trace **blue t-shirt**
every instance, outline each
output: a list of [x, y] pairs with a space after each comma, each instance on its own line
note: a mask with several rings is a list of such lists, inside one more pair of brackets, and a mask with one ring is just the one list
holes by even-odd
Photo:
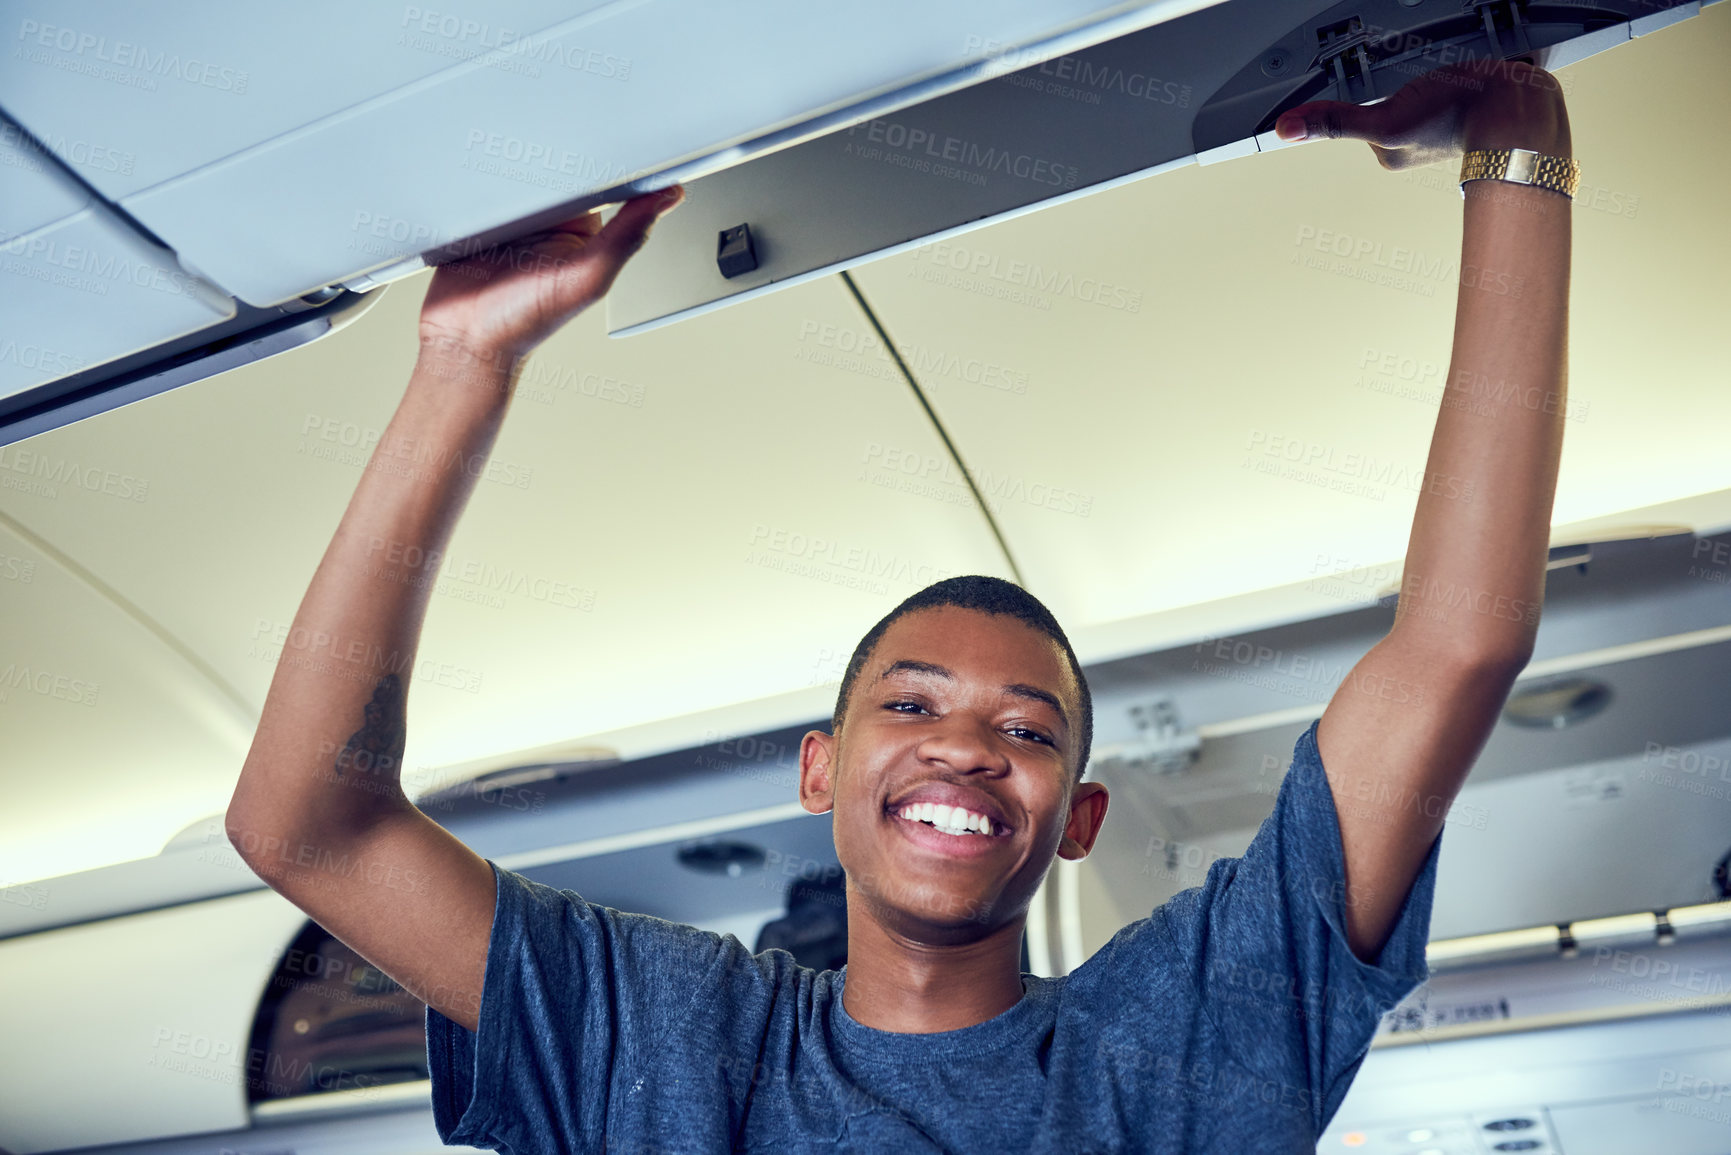
[[1300, 739], [1273, 811], [1242, 858], [1215, 861], [1203, 881], [1126, 927], [1075, 971], [1055, 980], [1023, 973], [1023, 1000], [987, 1022], [947, 1032], [904, 1035], [859, 1025], [841, 1005], [846, 970], [814, 972], [778, 949], [754, 955], [735, 938], [598, 905], [495, 867], [498, 891], [477, 1034], [429, 1010], [427, 1026], [435, 1123], [442, 1140], [518, 1154], [571, 1151], [655, 1155], [739, 1151], [883, 1153], [1311, 1152], [1365, 1055], [1380, 1016], [1421, 981], [1439, 842], [1431, 851], [1376, 966], [1355, 959], [1344, 936], [1344, 863], [1335, 810], [1311, 728]]

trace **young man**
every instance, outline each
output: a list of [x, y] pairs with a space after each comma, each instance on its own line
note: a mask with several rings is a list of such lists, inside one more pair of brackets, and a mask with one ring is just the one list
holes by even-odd
[[[800, 750], [800, 799], [810, 812], [833, 812], [835, 845], [848, 877], [849, 963], [841, 972], [798, 968], [784, 951], [751, 956], [736, 939], [601, 907], [493, 867], [415, 809], [399, 789], [406, 686], [362, 660], [281, 661], [227, 818], [232, 839], [269, 883], [429, 1005], [428, 1036], [440, 1137], [504, 1151], [1309, 1152], [1362, 1060], [1380, 1013], [1420, 981], [1442, 819], [1533, 647], [1561, 440], [1570, 226], [1568, 193], [1500, 178], [1468, 182], [1453, 360], [1412, 531], [1396, 625], [1358, 664], [1298, 746], [1273, 814], [1242, 859], [1215, 862], [1204, 882], [1131, 925], [1065, 979], [1021, 974], [1018, 951], [1029, 901], [1055, 857], [1084, 858], [1108, 810], [1105, 788], [1082, 780], [1092, 724], [1086, 682], [1060, 627], [1034, 598], [995, 578], [953, 579], [915, 595], [864, 638], [847, 671], [831, 733], [808, 733]], [[601, 295], [678, 191], [629, 201], [603, 229], [595, 214], [435, 273], [422, 309], [422, 357], [377, 454], [414, 440], [451, 465], [419, 477], [382, 462], [364, 476], [297, 614], [295, 635], [363, 639], [365, 652], [413, 656], [429, 585], [369, 576], [366, 543], [378, 537], [441, 553], [506, 412], [517, 365], [541, 340]], [[1428, 74], [1374, 107], [1313, 102], [1281, 117], [1281, 135], [1363, 139], [1390, 170], [1496, 148], [1571, 156], [1566, 110], [1553, 77], [1524, 63], [1475, 63]], [[334, 859], [363, 866], [338, 873], [295, 865]], [[416, 887], [372, 885], [390, 872]]]

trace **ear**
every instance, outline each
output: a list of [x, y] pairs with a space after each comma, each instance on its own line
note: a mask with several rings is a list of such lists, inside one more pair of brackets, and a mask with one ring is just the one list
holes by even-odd
[[800, 750], [799, 785], [799, 802], [809, 812], [815, 814], [827, 813], [833, 809], [835, 785], [834, 758], [838, 742], [831, 734], [814, 730], [803, 735]]
[[1076, 787], [1071, 798], [1071, 813], [1058, 849], [1059, 857], [1071, 860], [1081, 860], [1091, 852], [1108, 808], [1109, 794], [1107, 787], [1099, 782], [1083, 782]]

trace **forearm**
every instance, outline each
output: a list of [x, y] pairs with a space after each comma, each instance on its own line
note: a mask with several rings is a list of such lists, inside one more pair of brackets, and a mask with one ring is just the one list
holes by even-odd
[[1570, 272], [1571, 204], [1562, 194], [1501, 181], [1472, 181], [1467, 186], [1453, 353], [1408, 548], [1395, 629], [1401, 640], [1461, 660], [1521, 667], [1530, 653], [1542, 599], [1550, 523], [1566, 406], [1568, 285]]
[[363, 831], [381, 816], [407, 809], [400, 779], [408, 691], [429, 596], [452, 532], [491, 450], [508, 405], [512, 379], [504, 364], [463, 355], [447, 346], [425, 344], [402, 400], [375, 450], [293, 620], [229, 812], [229, 831], [244, 855], [316, 834], [322, 846]]

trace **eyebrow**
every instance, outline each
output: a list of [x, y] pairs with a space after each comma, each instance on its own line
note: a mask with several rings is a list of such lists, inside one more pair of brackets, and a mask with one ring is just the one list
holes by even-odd
[[[952, 681], [956, 679], [952, 670], [937, 664], [903, 658], [891, 664], [879, 676], [879, 682], [899, 673], [913, 673], [934, 676]], [[1044, 703], [1053, 709], [1068, 728], [1069, 718], [1060, 700], [1051, 692], [1025, 683], [1011, 683], [1002, 687], [1003, 691], [1014, 696]]]

